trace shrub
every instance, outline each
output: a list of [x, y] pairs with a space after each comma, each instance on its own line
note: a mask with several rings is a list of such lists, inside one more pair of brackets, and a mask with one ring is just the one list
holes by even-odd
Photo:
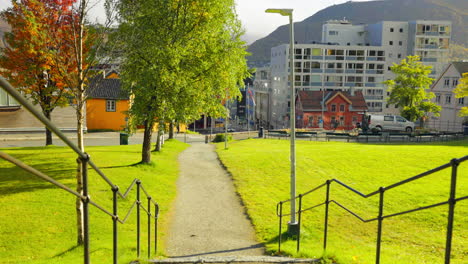
[[[217, 143], [218, 142], [224, 142], [225, 140], [225, 134], [217, 134], [213, 140], [213, 142]], [[228, 134], [227, 137], [227, 141], [231, 141], [232, 139], [232, 135]]]

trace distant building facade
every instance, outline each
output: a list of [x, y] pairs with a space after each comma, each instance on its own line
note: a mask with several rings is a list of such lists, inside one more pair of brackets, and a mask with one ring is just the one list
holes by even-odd
[[468, 62], [451, 62], [446, 68], [440, 76], [434, 83], [431, 88], [431, 90], [435, 95], [432, 101], [443, 107], [439, 117], [431, 116], [427, 122], [426, 126], [441, 131], [461, 131], [464, 123], [467, 119], [458, 115], [462, 107], [468, 106], [468, 97], [456, 98], [453, 91], [459, 83], [460, 78], [462, 78], [462, 74], [468, 72]]
[[272, 127], [271, 120], [271, 114], [272, 101], [273, 97], [271, 93], [272, 92], [271, 81], [271, 72], [270, 67], [262, 67], [257, 69], [253, 83], [253, 90], [255, 90], [255, 115], [257, 122], [260, 127], [268, 128], [268, 129]]
[[108, 129], [117, 131], [122, 130], [127, 126], [128, 118], [127, 112], [129, 109], [130, 104], [129, 95], [121, 90], [121, 83], [119, 74], [115, 71], [111, 71], [106, 74], [101, 75], [94, 78], [89, 87], [90, 94], [86, 104], [86, 117], [88, 130], [103, 129]]
[[354, 92], [351, 88], [351, 92], [331, 91], [302, 91], [298, 92], [296, 106], [296, 128], [324, 128], [329, 130], [331, 129], [350, 130], [356, 127], [357, 123], [362, 123], [363, 114], [368, 110], [364, 97], [361, 91]]
[[[434, 78], [440, 74], [448, 62], [451, 33], [451, 21], [431, 21], [419, 20], [407, 22], [393, 21], [383, 21], [375, 24], [353, 25], [349, 22], [334, 20], [324, 24], [322, 30], [322, 43], [295, 44], [294, 82], [297, 91], [349, 91], [352, 87], [357, 91], [361, 91], [365, 99], [369, 112], [394, 114], [400, 112], [397, 108], [386, 103], [386, 99], [389, 94], [382, 82], [389, 79], [394, 79], [394, 74], [389, 70], [393, 63], [398, 63], [409, 55], [420, 55], [422, 63], [434, 67], [430, 76]], [[289, 94], [289, 44], [284, 44], [271, 48], [270, 73], [269, 80], [265, 80], [257, 74], [253, 85], [258, 93], [261, 89], [263, 94], [268, 94], [269, 110], [269, 122], [276, 128], [288, 128], [290, 98]]]
[[[385, 87], [382, 83], [385, 79], [386, 67], [385, 61], [386, 53], [382, 47], [370, 46], [349, 46], [318, 44], [296, 44], [295, 49], [295, 61], [294, 65], [295, 79], [295, 86], [297, 91], [348, 91], [352, 89], [363, 94], [368, 106], [368, 111], [378, 113], [383, 112]], [[289, 58], [289, 45], [281, 45], [272, 48], [271, 65], [272, 110], [271, 119], [276, 122], [286, 127], [289, 119]]]

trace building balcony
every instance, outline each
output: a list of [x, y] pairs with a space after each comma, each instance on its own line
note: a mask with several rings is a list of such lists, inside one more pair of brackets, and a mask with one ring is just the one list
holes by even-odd
[[383, 109], [380, 107], [368, 107], [368, 112], [382, 112]]
[[422, 58], [421, 60], [424, 62], [437, 62], [437, 58]]
[[325, 82], [325, 86], [334, 87], [339, 87], [343, 86], [343, 83], [339, 82]]
[[366, 100], [383, 100], [383, 96], [379, 95], [365, 95], [364, 98]]

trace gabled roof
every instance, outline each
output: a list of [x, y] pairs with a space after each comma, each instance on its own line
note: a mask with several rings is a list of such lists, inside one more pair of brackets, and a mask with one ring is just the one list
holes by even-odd
[[434, 89], [442, 78], [444, 77], [446, 72], [452, 67], [459, 73], [460, 77], [462, 77], [463, 73], [464, 73], [468, 72], [468, 62], [452, 62], [448, 64], [443, 71], [442, 74], [440, 74], [434, 82], [431, 87], [431, 89]]
[[121, 80], [117, 78], [106, 78], [113, 74], [119, 74], [113, 71], [107, 73], [105, 79], [102, 73], [92, 79], [89, 86], [89, 98], [105, 99], [120, 100], [125, 99], [129, 99], [129, 95], [121, 89]]
[[452, 63], [455, 68], [460, 74], [461, 77], [463, 75], [461, 74], [468, 72], [468, 62], [452, 62]]
[[337, 92], [331, 96], [330, 99], [326, 100], [325, 103], [326, 104], [327, 104], [335, 98], [335, 97], [340, 96], [347, 102], [350, 104], [352, 104], [352, 102], [341, 92]]
[[367, 105], [364, 98], [362, 92], [356, 91], [353, 96], [350, 93], [342, 91], [327, 91], [322, 93], [322, 91], [298, 91], [298, 97], [304, 111], [317, 111], [321, 110], [322, 100], [322, 96], [326, 104], [336, 96], [342, 96], [346, 100], [352, 104], [353, 110], [360, 111], [367, 110]]

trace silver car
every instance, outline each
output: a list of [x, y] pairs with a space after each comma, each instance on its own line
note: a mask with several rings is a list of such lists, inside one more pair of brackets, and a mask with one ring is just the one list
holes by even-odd
[[375, 128], [381, 131], [385, 130], [394, 131], [404, 131], [410, 133], [414, 131], [415, 125], [414, 123], [409, 121], [402, 117], [397, 115], [376, 115], [370, 114], [372, 115], [368, 115], [368, 119], [369, 129]]

